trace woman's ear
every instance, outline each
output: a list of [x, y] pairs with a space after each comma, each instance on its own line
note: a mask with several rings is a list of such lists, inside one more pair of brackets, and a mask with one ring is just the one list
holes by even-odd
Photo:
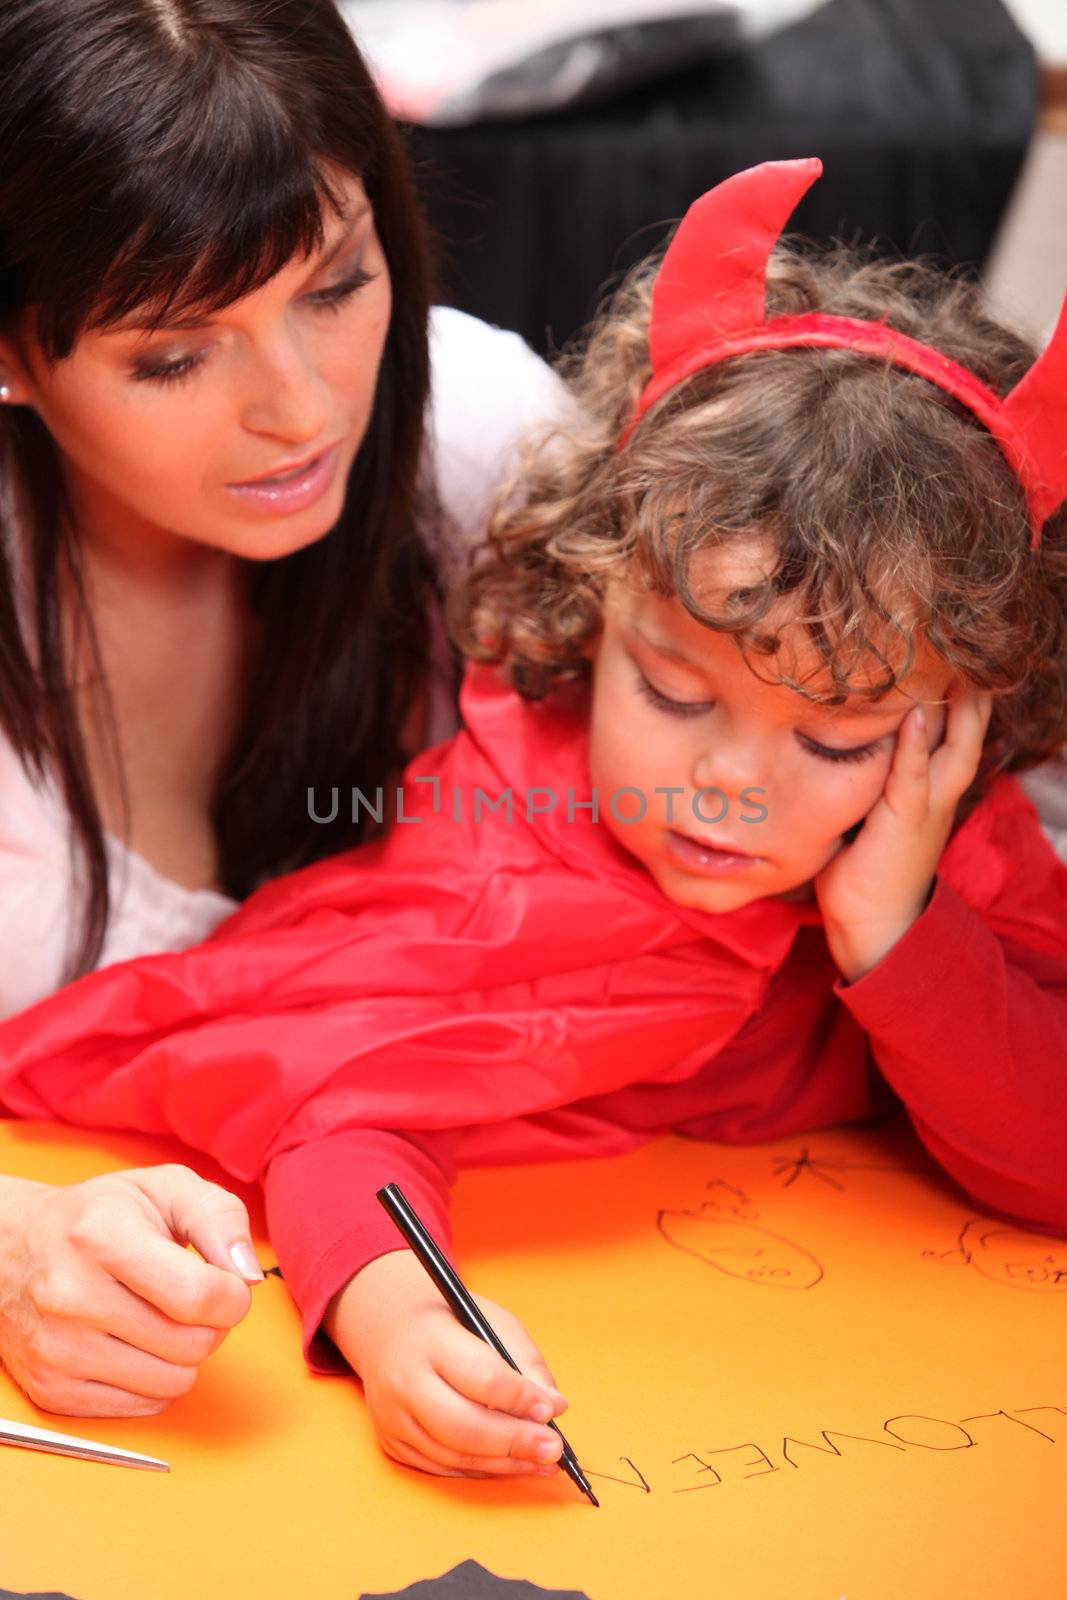
[[35, 403], [36, 391], [25, 358], [16, 339], [10, 335], [2, 335], [0, 339], [0, 404], [11, 405], [31, 405]]

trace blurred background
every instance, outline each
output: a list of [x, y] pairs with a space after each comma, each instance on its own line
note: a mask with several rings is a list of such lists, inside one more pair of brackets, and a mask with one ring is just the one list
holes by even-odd
[[393, 112], [407, 124], [425, 201], [439, 241], [444, 300], [522, 334], [541, 353], [551, 353], [589, 319], [604, 284], [658, 244], [694, 197], [730, 173], [763, 159], [820, 155], [825, 175], [795, 214], [794, 227], [814, 238], [879, 239], [890, 252], [921, 253], [983, 271], [999, 307], [1021, 328], [1039, 339], [1050, 330], [1067, 276], [1067, 0], [341, 0]]

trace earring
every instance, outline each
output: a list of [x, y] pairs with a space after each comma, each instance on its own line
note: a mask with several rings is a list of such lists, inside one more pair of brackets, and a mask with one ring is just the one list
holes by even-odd
[[5, 403], [11, 399], [12, 391], [8, 385], [4, 384], [0, 384], [0, 401]]

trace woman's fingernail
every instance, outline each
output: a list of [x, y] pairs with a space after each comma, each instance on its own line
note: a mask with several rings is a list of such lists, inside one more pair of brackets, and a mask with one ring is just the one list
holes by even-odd
[[547, 1423], [553, 1413], [553, 1408], [550, 1402], [546, 1400], [538, 1400], [533, 1403], [528, 1412], [530, 1419], [538, 1423]]
[[231, 1247], [230, 1255], [238, 1272], [248, 1281], [260, 1281], [264, 1280], [264, 1274], [250, 1245], [245, 1242], [238, 1242]]
[[543, 1441], [536, 1446], [535, 1453], [538, 1460], [546, 1462], [553, 1462], [557, 1460], [562, 1450], [562, 1442], [558, 1437]]

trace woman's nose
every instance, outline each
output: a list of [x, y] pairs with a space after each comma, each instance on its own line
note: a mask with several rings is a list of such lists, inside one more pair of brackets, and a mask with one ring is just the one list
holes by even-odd
[[244, 408], [244, 424], [253, 432], [266, 433], [292, 444], [311, 443], [323, 437], [328, 421], [327, 391], [311, 352], [303, 349], [295, 339], [287, 338], [262, 355], [251, 379], [252, 393]]

